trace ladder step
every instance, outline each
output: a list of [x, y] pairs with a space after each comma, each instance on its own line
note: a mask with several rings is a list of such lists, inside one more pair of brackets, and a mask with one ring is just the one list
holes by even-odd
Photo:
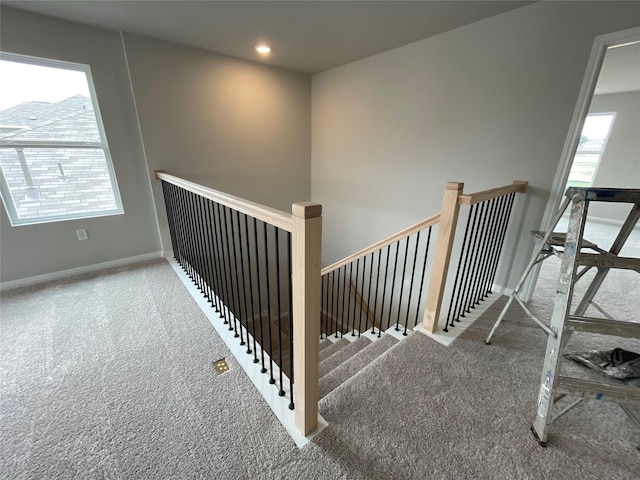
[[640, 406], [640, 388], [631, 386], [621, 385], [615, 385], [570, 377], [558, 376], [557, 383], [556, 394], [566, 394], [605, 401], [614, 402], [627, 405]]
[[619, 257], [612, 254], [607, 255], [595, 254], [580, 254], [577, 260], [578, 264], [593, 267], [599, 267], [610, 268], [627, 269], [640, 271], [640, 258]]
[[[562, 232], [553, 232], [549, 238], [547, 242], [548, 245], [554, 247], [564, 247], [566, 240], [566, 233]], [[597, 249], [597, 244], [586, 240], [587, 239], [582, 239], [580, 243], [581, 248]], [[532, 235], [539, 240], [542, 240], [547, 233], [544, 231], [532, 231]]]
[[612, 188], [588, 187], [589, 188], [573, 187], [569, 187], [565, 193], [566, 196], [572, 198], [573, 202], [580, 201], [616, 202], [625, 203], [640, 203], [640, 189]]
[[570, 315], [564, 326], [568, 330], [615, 336], [634, 338], [640, 338], [640, 323], [622, 321]]

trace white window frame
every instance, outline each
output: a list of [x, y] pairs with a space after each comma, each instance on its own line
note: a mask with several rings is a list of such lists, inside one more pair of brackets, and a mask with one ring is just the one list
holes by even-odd
[[112, 190], [117, 208], [109, 210], [66, 214], [41, 217], [35, 217], [20, 219], [9, 187], [2, 169], [0, 167], [0, 195], [12, 226], [17, 226], [38, 224], [124, 214], [123, 206], [113, 163], [102, 120], [92, 75], [89, 65], [23, 55], [5, 52], [0, 52], [0, 60], [4, 60], [32, 65], [77, 71], [85, 74], [88, 86], [98, 131], [100, 136], [100, 142], [78, 142], [66, 141], [54, 142], [50, 141], [44, 142], [35, 141], [9, 142], [1, 140], [2, 148], [10, 147], [17, 148], [86, 148], [99, 149], [103, 151], [111, 183]]
[[[612, 118], [606, 135], [603, 141], [602, 148], [598, 151], [580, 151], [580, 145], [577, 146], [568, 176], [570, 177], [575, 159], [578, 155], [598, 155], [598, 159], [591, 177], [589, 186], [593, 186], [594, 181], [596, 177], [605, 151], [616, 119], [616, 112], [596, 112], [592, 113], [587, 113], [584, 124], [589, 117], [606, 116], [611, 116]], [[567, 180], [567, 186], [569, 182], [569, 177]]]

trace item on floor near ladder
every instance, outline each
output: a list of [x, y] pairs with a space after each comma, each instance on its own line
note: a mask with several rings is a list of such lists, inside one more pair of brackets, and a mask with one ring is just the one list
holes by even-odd
[[[549, 332], [538, 399], [537, 415], [531, 428], [540, 445], [545, 446], [549, 427], [552, 422], [585, 399], [592, 399], [617, 402], [639, 428], [640, 420], [629, 407], [640, 406], [640, 389], [632, 386], [586, 380], [559, 375], [562, 352], [574, 331], [631, 338], [640, 338], [640, 323], [619, 321], [610, 318], [604, 319], [584, 316], [587, 307], [592, 304], [594, 296], [611, 269], [628, 269], [640, 272], [640, 259], [620, 257], [620, 252], [640, 217], [640, 189], [582, 188], [571, 187], [565, 192], [566, 198], [556, 217], [556, 223], [569, 204], [571, 205], [568, 229], [564, 241], [561, 264], [553, 312], [550, 325], [545, 331]], [[632, 208], [609, 251], [597, 249], [595, 254], [582, 251], [588, 243], [583, 241], [583, 234], [590, 202], [611, 202], [633, 204]], [[596, 267], [597, 271], [574, 313], [570, 313], [575, 283], [592, 267]], [[579, 398], [552, 416], [552, 410], [555, 403], [567, 395]], [[556, 234], [550, 231], [543, 235], [542, 245], [530, 263], [527, 270], [538, 261], [539, 254]]]
[[597, 350], [586, 352], [577, 352], [564, 354], [565, 358], [570, 359], [586, 367], [601, 373], [609, 377], [624, 381], [627, 385], [640, 386], [640, 354], [619, 348], [611, 350]]

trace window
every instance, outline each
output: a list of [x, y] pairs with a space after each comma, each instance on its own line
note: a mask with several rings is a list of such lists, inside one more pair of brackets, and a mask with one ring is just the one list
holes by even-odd
[[118, 214], [124, 213], [91, 78], [89, 67], [85, 65], [0, 53], [0, 192], [12, 226]]
[[603, 114], [589, 114], [586, 119], [567, 182], [567, 187], [589, 187], [593, 185], [594, 178], [608, 139], [615, 116], [614, 112]]

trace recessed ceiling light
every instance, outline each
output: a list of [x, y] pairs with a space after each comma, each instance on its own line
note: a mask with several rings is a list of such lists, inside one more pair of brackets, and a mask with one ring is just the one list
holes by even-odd
[[263, 55], [269, 54], [271, 52], [271, 48], [269, 46], [262, 44], [258, 45], [255, 48], [257, 52]]

